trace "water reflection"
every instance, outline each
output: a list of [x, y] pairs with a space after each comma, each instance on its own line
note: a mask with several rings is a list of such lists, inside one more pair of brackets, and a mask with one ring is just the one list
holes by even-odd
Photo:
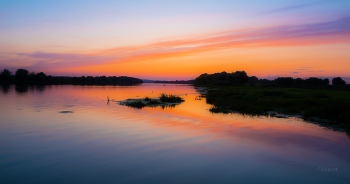
[[[172, 104], [168, 105], [164, 105], [152, 106], [134, 107], [136, 106], [127, 106], [130, 108], [136, 109], [151, 108], [159, 108], [159, 107], [164, 110], [165, 109], [172, 109], [179, 105], [180, 104]], [[110, 103], [108, 102], [107, 102], [108, 104]]]
[[4, 94], [5, 94], [9, 93], [10, 89], [10, 85], [8, 84], [1, 84], [0, 86], [1, 90], [3, 93]]
[[20, 95], [23, 95], [29, 92], [29, 91], [32, 92], [38, 92], [40, 93], [44, 92], [47, 87], [46, 85], [20, 85], [16, 84], [15, 87], [16, 93]]
[[[10, 90], [5, 98], [0, 98], [1, 104], [8, 104], [8, 107], [0, 106], [0, 144], [0, 170], [2, 174], [0, 180], [6, 183], [93, 183], [99, 182], [106, 183], [233, 183], [239, 181], [250, 183], [348, 183], [350, 166], [350, 139], [343, 133], [333, 131], [308, 123], [296, 118], [283, 119], [264, 117], [249, 117], [238, 114], [213, 114], [208, 111], [210, 107], [192, 86], [180, 85], [164, 85], [146, 84], [139, 86], [48, 86], [40, 90], [32, 86], [25, 95], [16, 95], [17, 91]], [[107, 97], [116, 101], [131, 98], [158, 97], [161, 92], [180, 96], [186, 100], [175, 108], [147, 107], [141, 110], [130, 108], [113, 103], [106, 104]], [[317, 172], [319, 166], [336, 167], [340, 171], [333, 173]]]
[[27, 86], [29, 85], [15, 85], [15, 89], [17, 93], [17, 94], [22, 95], [28, 92], [29, 87]]
[[44, 92], [45, 88], [46, 90], [47, 85], [32, 85], [28, 87], [30, 89], [28, 90], [39, 92], [41, 93]]

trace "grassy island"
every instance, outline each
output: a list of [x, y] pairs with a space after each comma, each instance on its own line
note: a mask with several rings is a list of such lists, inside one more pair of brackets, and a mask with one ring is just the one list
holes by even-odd
[[152, 98], [146, 97], [142, 99], [129, 99], [119, 102], [119, 104], [131, 107], [138, 108], [142, 108], [147, 106], [151, 107], [162, 106], [173, 106], [179, 104], [184, 101], [181, 97], [174, 95], [169, 95], [162, 93], [158, 99], [154, 99]]

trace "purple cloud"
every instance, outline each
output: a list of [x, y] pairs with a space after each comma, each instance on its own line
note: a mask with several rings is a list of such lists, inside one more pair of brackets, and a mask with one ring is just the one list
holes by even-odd
[[[205, 37], [160, 42], [142, 46], [126, 47], [107, 49], [98, 54], [50, 53], [41, 52], [27, 53], [18, 53], [17, 56], [26, 56], [31, 58], [41, 60], [30, 67], [46, 68], [50, 67], [55, 68], [63, 68], [83, 66], [122, 62], [140, 61], [142, 60], [163, 58], [194, 54], [202, 52], [212, 51], [240, 47], [266, 47], [296, 46], [312, 44], [325, 44], [331, 42], [350, 42], [350, 15], [342, 18], [330, 21], [312, 24], [294, 25], [256, 29], [241, 31], [230, 31], [213, 34]], [[312, 67], [303, 67], [296, 70], [307, 70]]]
[[280, 8], [276, 9], [275, 9], [261, 13], [262, 14], [270, 14], [284, 12], [295, 10], [301, 9], [307, 7], [319, 4], [320, 3], [306, 3], [308, 4], [304, 4], [289, 6]]
[[264, 79], [273, 80], [280, 77], [279, 75], [273, 76], [269, 75], [266, 77], [262, 77], [258, 79]]

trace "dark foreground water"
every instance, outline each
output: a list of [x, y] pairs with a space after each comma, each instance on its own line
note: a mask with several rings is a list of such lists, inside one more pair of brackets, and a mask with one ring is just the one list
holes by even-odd
[[[0, 183], [135, 183], [163, 183], [190, 184], [201, 183], [312, 183], [350, 183], [350, 139], [347, 134], [326, 129], [296, 118], [283, 119], [279, 118], [249, 117], [236, 114], [212, 114], [207, 110], [211, 107], [198, 97], [199, 93], [193, 86], [183, 85], [143, 84], [139, 86], [125, 87], [105, 86], [55, 86], [20, 88], [13, 86], [1, 89], [0, 98]], [[156, 97], [162, 92], [179, 95], [185, 99], [183, 103], [173, 108], [155, 108], [135, 109], [119, 105], [114, 101], [107, 102], [107, 96], [117, 101], [129, 98]]]

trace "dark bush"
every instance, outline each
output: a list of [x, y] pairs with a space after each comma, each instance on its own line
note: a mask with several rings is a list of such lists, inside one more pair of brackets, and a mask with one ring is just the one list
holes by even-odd
[[16, 83], [20, 83], [22, 84], [27, 82], [29, 73], [27, 70], [23, 69], [18, 69], [15, 74], [16, 82]]
[[11, 76], [12, 72], [7, 69], [4, 69], [0, 74], [0, 83], [5, 84], [6, 84], [10, 83], [11, 79]]
[[332, 85], [341, 86], [345, 86], [346, 84], [346, 82], [340, 77], [335, 77], [337, 78], [333, 78], [332, 83]]

